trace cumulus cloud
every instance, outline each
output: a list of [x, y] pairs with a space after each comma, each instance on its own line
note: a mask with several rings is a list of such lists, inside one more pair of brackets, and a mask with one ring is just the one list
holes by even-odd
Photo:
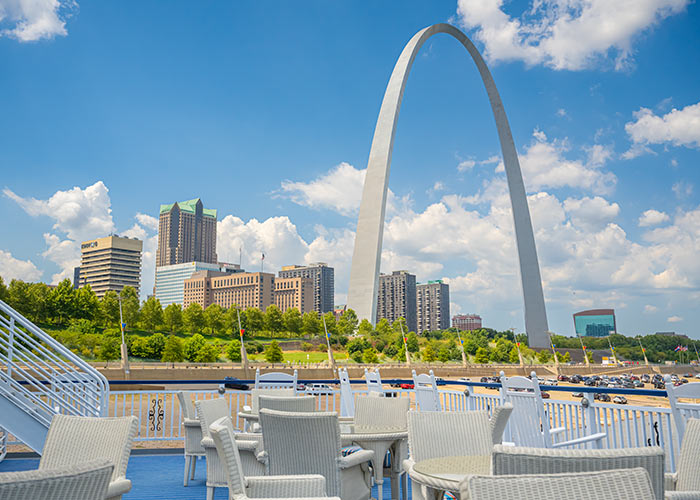
[[683, 318], [679, 316], [674, 315], [667, 318], [667, 321], [670, 323], [674, 323], [683, 321]]
[[39, 280], [43, 274], [31, 260], [23, 260], [15, 258], [9, 251], [0, 250], [0, 277], [2, 277], [6, 285], [13, 279], [17, 279], [31, 282]]
[[687, 197], [691, 195], [693, 191], [693, 186], [691, 183], [684, 181], [679, 181], [674, 183], [671, 189], [678, 199], [682, 199]]
[[32, 42], [67, 35], [66, 21], [77, 8], [77, 3], [73, 0], [1, 0], [0, 5], [0, 36], [6, 36], [22, 42]]
[[476, 164], [476, 162], [472, 159], [466, 159], [468, 160], [463, 160], [458, 163], [457, 170], [460, 172], [466, 172], [471, 170]]
[[642, 227], [646, 227], [655, 226], [668, 221], [670, 218], [666, 213], [652, 209], [649, 209], [642, 213], [642, 214], [639, 218], [638, 226]]
[[620, 209], [618, 203], [611, 203], [599, 196], [592, 197], [584, 197], [579, 199], [569, 198], [563, 202], [564, 209], [569, 215], [573, 224], [586, 230], [599, 230], [615, 219], [619, 215]]
[[648, 304], [644, 306], [644, 313], [651, 314], [651, 313], [655, 313], [658, 309], [656, 306], [650, 305]]
[[647, 145], [654, 144], [668, 144], [696, 148], [700, 148], [700, 102], [679, 110], [674, 108], [668, 113], [662, 116], [656, 115], [651, 109], [643, 108], [634, 113], [634, 121], [626, 123], [625, 129], [632, 143], [630, 150], [623, 154], [623, 158], [630, 159], [652, 150]]
[[473, 37], [484, 45], [484, 55], [490, 62], [507, 61], [522, 61], [529, 66], [544, 65], [556, 70], [579, 70], [591, 67], [602, 61], [613, 60], [615, 69], [620, 70], [629, 67], [633, 59], [633, 45], [636, 37], [664, 19], [683, 11], [690, 0], [623, 0], [612, 2], [608, 0], [533, 0], [520, 16], [512, 16], [504, 11], [504, 0], [458, 0], [458, 22], [473, 33]]

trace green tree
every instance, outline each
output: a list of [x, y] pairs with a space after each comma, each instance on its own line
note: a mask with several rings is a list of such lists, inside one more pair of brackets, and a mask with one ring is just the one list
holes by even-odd
[[374, 330], [373, 326], [372, 325], [367, 319], [363, 319], [360, 323], [358, 329], [358, 334], [365, 336], [367, 336], [371, 335]]
[[204, 317], [206, 326], [210, 329], [210, 333], [213, 335], [217, 332], [221, 332], [224, 327], [225, 317], [223, 308], [219, 304], [213, 303], [208, 306], [204, 312]]
[[201, 334], [196, 334], [186, 340], [184, 346], [184, 356], [187, 361], [195, 361], [198, 353], [201, 348], [206, 344], [206, 340], [204, 338]]
[[322, 329], [322, 325], [317, 312], [315, 311], [309, 311], [303, 315], [302, 324], [302, 329], [303, 333], [313, 336], [318, 335]]
[[27, 317], [31, 315], [31, 307], [29, 289], [29, 285], [23, 281], [15, 279], [12, 279], [7, 290], [7, 297], [9, 305], [22, 315]]
[[234, 339], [229, 342], [226, 347], [226, 354], [227, 358], [233, 362], [242, 362], [241, 347], [241, 343], [238, 339]]
[[100, 315], [105, 326], [119, 326], [119, 301], [117, 293], [112, 290], [108, 290], [100, 301]]
[[567, 350], [560, 358], [560, 362], [564, 363], [568, 363], [571, 362], [571, 356], [569, 352]]
[[390, 323], [386, 318], [382, 318], [376, 325], [376, 331], [379, 336], [384, 337], [389, 337], [393, 331]]
[[432, 345], [428, 344], [423, 351], [422, 355], [422, 359], [427, 362], [432, 362], [436, 360], [437, 358], [435, 351]]
[[[189, 333], [201, 333], [205, 325], [205, 320], [204, 313], [200, 304], [192, 301], [183, 312], [183, 320], [186, 328]], [[187, 359], [191, 361], [188, 357]]]
[[489, 351], [488, 349], [483, 347], [479, 347], [476, 352], [474, 360], [476, 363], [480, 363], [483, 364], [488, 363], [489, 359]]
[[152, 332], [159, 326], [163, 324], [164, 317], [162, 307], [159, 300], [152, 296], [143, 302], [140, 313], [140, 317], [141, 323], [146, 330]]
[[[247, 328], [246, 323], [246, 312], [234, 304], [228, 308], [225, 314], [226, 316], [226, 322], [232, 333], [235, 338], [239, 338], [240, 334], [240, 329], [244, 329], [244, 335]], [[240, 328], [239, 325], [239, 314], [240, 316]]]
[[56, 316], [56, 322], [61, 325], [67, 324], [70, 318], [76, 318], [77, 306], [77, 293], [72, 284], [68, 279], [64, 279], [52, 290], [51, 299]]
[[346, 336], [350, 336], [354, 334], [358, 327], [358, 319], [356, 314], [353, 309], [347, 309], [343, 313], [339, 319], [337, 323], [337, 329], [339, 334]]
[[354, 354], [352, 353], [358, 352], [362, 353], [371, 346], [369, 342], [363, 337], [359, 337], [353, 339], [347, 343], [346, 348], [349, 354]]
[[519, 356], [518, 352], [517, 347], [513, 347], [511, 350], [509, 354], [509, 362], [512, 363], [519, 363]]
[[419, 347], [418, 338], [415, 332], [409, 332], [407, 336], [407, 338], [406, 342], [409, 353], [415, 353], [419, 352]]
[[378, 359], [377, 353], [375, 349], [370, 347], [363, 351], [362, 356], [362, 361], [367, 364], [374, 364], [379, 362], [379, 357]]
[[99, 348], [98, 358], [103, 361], [110, 361], [120, 359], [121, 355], [120, 342], [118, 338], [110, 336], [107, 336], [102, 338]]
[[266, 330], [274, 333], [278, 333], [282, 331], [284, 326], [283, 316], [281, 310], [274, 304], [269, 305], [265, 312], [265, 317], [264, 322]]
[[161, 359], [165, 348], [166, 341], [166, 337], [161, 333], [155, 333], [147, 338], [147, 345], [150, 359]]
[[[100, 312], [100, 304], [98, 298], [92, 290], [90, 286], [87, 284], [75, 291], [74, 308], [75, 306], [74, 318], [93, 320], [98, 319]], [[37, 287], [33, 286], [34, 290]]]
[[539, 351], [536, 356], [537, 361], [542, 364], [548, 363], [552, 358], [552, 356], [548, 349], [544, 349], [540, 351]]
[[183, 324], [183, 318], [182, 305], [173, 303], [166, 306], [163, 312], [163, 322], [170, 333], [174, 333], [180, 330]]
[[257, 308], [253, 307], [246, 309], [245, 313], [246, 319], [247, 329], [250, 333], [263, 331], [265, 325], [263, 312]]
[[[334, 335], [338, 334], [337, 324], [335, 316], [333, 312], [326, 312], [323, 317], [325, 321], [326, 328], [329, 334]], [[325, 336], [325, 331], [324, 334]]]
[[300, 312], [297, 308], [289, 307], [283, 314], [283, 319], [284, 329], [294, 335], [300, 334], [302, 329], [302, 316]]
[[284, 359], [282, 351], [277, 341], [273, 340], [269, 345], [265, 351], [264, 356], [267, 361], [271, 363], [276, 363], [283, 362]]
[[7, 294], [8, 296], [7, 288], [3, 280], [2, 276], [0, 276], [0, 300], [6, 302], [8, 301]]
[[[53, 321], [55, 314], [51, 297], [52, 291], [45, 283], [34, 283], [29, 285], [29, 293], [31, 309], [32, 311], [30, 319], [37, 323], [46, 324]], [[91, 294], [94, 299], [96, 300], [95, 294]], [[89, 319], [94, 320], [94, 316]]]
[[198, 351], [195, 356], [195, 362], [204, 363], [212, 363], [218, 361], [220, 354], [220, 350], [215, 344], [205, 343]]
[[184, 351], [183, 342], [177, 337], [171, 334], [167, 339], [165, 343], [161, 361], [166, 362], [180, 362], [184, 361]]
[[440, 348], [437, 355], [438, 360], [444, 363], [448, 362], [451, 358], [451, 353], [449, 348], [446, 344], [440, 347]]
[[125, 286], [121, 291], [119, 295], [121, 300], [123, 320], [127, 325], [127, 327], [132, 328], [138, 323], [140, 303], [137, 292], [133, 287]]
[[504, 338], [499, 338], [496, 342], [495, 348], [491, 350], [490, 357], [491, 360], [497, 363], [503, 363], [508, 362], [510, 357], [510, 353], [514, 346], [513, 342], [510, 341]]

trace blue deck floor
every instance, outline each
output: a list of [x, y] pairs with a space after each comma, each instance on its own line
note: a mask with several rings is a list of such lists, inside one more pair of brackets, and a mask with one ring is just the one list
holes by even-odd
[[[204, 460], [199, 460], [197, 465], [195, 478], [188, 487], [183, 487], [184, 459], [183, 455], [139, 455], [130, 457], [127, 473], [127, 477], [132, 481], [132, 489], [129, 494], [123, 496], [124, 500], [206, 500], [206, 489], [205, 482], [206, 468]], [[6, 459], [0, 463], [0, 472], [27, 470], [38, 468], [39, 459]], [[384, 479], [383, 500], [390, 500], [391, 495], [389, 478]], [[215, 500], [227, 500], [227, 488], [217, 488], [215, 494]], [[377, 498], [377, 489], [375, 485], [372, 492], [372, 497]], [[408, 498], [410, 498], [410, 484]]]

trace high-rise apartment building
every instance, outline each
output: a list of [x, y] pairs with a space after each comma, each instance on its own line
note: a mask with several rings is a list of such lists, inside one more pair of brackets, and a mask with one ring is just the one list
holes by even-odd
[[141, 240], [112, 235], [107, 237], [81, 242], [81, 264], [79, 270], [79, 287], [83, 287], [88, 284], [98, 297], [103, 297], [106, 292], [112, 290], [118, 293], [126, 286], [132, 286], [138, 294], [140, 290], [141, 256], [143, 243]]
[[482, 328], [482, 319], [479, 315], [475, 314], [463, 314], [461, 315], [457, 315], [452, 317], [452, 327], [460, 330], [465, 331], [477, 330]]
[[314, 285], [314, 294], [313, 309], [320, 314], [324, 314], [328, 312], [332, 312], [334, 308], [334, 268], [328, 266], [326, 263], [319, 262], [317, 263], [312, 263], [307, 266], [300, 266], [296, 265], [284, 266], [278, 274], [279, 278], [309, 278], [313, 279]]
[[274, 274], [261, 272], [244, 272], [232, 274], [227, 274], [216, 271], [198, 271], [184, 281], [184, 295], [183, 308], [196, 301], [204, 308], [215, 302], [226, 309], [234, 305], [244, 308], [255, 307], [265, 311], [269, 305], [274, 304]]
[[380, 274], [377, 301], [377, 321], [386, 318], [391, 324], [402, 316], [406, 321], [406, 326], [409, 331], [417, 331], [416, 298], [416, 276], [405, 271], [395, 271], [390, 275]]
[[159, 219], [158, 244], [156, 260], [156, 267], [192, 262], [217, 263], [216, 242], [217, 214], [215, 209], [205, 209], [200, 198], [196, 199], [161, 205]]
[[449, 285], [442, 282], [442, 280], [436, 280], [423, 284], [416, 284], [416, 291], [417, 329], [416, 331], [419, 335], [427, 331], [443, 330], [450, 328], [450, 318]]
[[274, 302], [283, 313], [290, 308], [295, 308], [299, 310], [301, 314], [308, 312], [313, 311], [314, 297], [314, 280], [310, 278], [295, 277], [297, 278], [276, 278], [274, 281]]
[[214, 264], [199, 262], [188, 262], [186, 263], [157, 267], [154, 290], [154, 295], [160, 302], [163, 307], [173, 303], [182, 305], [184, 302], [184, 282], [191, 277], [195, 272], [202, 271], [214, 271], [226, 274], [238, 273], [242, 272], [239, 265], [234, 264], [218, 263]]

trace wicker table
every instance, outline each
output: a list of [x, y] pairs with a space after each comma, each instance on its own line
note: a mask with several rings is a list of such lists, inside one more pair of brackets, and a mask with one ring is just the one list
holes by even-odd
[[491, 475], [491, 456], [453, 456], [434, 458], [415, 463], [409, 474], [415, 486], [424, 486], [428, 495], [426, 500], [439, 498], [447, 491], [454, 492], [459, 498], [459, 484], [467, 475]]

